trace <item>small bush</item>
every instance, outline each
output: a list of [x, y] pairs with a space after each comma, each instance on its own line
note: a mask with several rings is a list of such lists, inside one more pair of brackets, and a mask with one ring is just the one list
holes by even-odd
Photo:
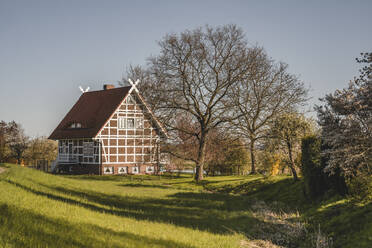
[[304, 180], [304, 192], [307, 197], [311, 199], [315, 199], [323, 195], [326, 191], [331, 190], [341, 195], [346, 195], [348, 192], [348, 187], [344, 177], [341, 173], [339, 169], [334, 171], [331, 175], [324, 172], [324, 169], [327, 165], [329, 158], [321, 153], [326, 149], [330, 149], [324, 145], [320, 137], [313, 135], [306, 137], [302, 139], [301, 172], [303, 176]]
[[357, 200], [366, 201], [371, 200], [372, 196], [372, 177], [368, 175], [360, 175], [353, 178], [348, 182], [349, 194], [355, 198]]
[[302, 139], [302, 147], [301, 170], [304, 180], [304, 192], [306, 196], [312, 199], [315, 199], [322, 195], [329, 189], [329, 185], [327, 183], [327, 177], [322, 170], [324, 169], [321, 156], [321, 139], [313, 134], [312, 136], [308, 136]]

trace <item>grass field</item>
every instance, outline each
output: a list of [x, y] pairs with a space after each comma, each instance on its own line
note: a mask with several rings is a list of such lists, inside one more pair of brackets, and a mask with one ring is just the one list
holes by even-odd
[[197, 186], [190, 177], [173, 178], [161, 176], [56, 176], [6, 163], [6, 171], [0, 174], [0, 247], [177, 247], [181, 248], [192, 247], [311, 247], [320, 223], [322, 232], [333, 238], [333, 247], [372, 247], [372, 206], [370, 202], [354, 203], [350, 200], [337, 197], [316, 203], [307, 202], [302, 193], [301, 182], [293, 183], [291, 178], [283, 176], [264, 179], [262, 176], [246, 176], [212, 177]]

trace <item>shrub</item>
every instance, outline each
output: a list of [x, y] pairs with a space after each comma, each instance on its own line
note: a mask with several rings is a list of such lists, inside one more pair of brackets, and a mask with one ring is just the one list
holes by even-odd
[[366, 201], [371, 200], [372, 196], [372, 177], [367, 175], [365, 175], [361, 174], [349, 180], [348, 184], [349, 194], [355, 198], [355, 199], [363, 201], [364, 200]]
[[321, 152], [321, 139], [315, 135], [311, 135], [303, 138], [301, 147], [302, 151], [301, 164], [301, 170], [304, 180], [304, 192], [307, 197], [314, 199], [322, 195], [329, 189], [329, 185], [327, 183], [327, 177], [323, 171], [324, 167], [324, 163], [322, 163]]
[[321, 138], [315, 135], [311, 135], [303, 138], [302, 141], [301, 170], [304, 180], [304, 192], [306, 196], [312, 199], [315, 199], [321, 196], [327, 191], [331, 189], [341, 195], [346, 195], [348, 192], [348, 188], [344, 177], [339, 170], [335, 170], [330, 174], [326, 173], [324, 169], [327, 167], [329, 158], [328, 156], [323, 154], [323, 151], [329, 147], [323, 143]]
[[336, 168], [333, 170], [331, 174], [329, 172], [325, 172], [325, 168], [328, 166], [330, 157], [329, 154], [324, 152], [326, 150], [330, 149], [329, 145], [322, 141], [321, 148], [322, 153], [321, 158], [321, 168], [323, 168], [323, 173], [325, 173], [327, 182], [330, 188], [339, 194], [343, 196], [345, 196], [348, 192], [348, 187], [344, 176], [341, 172], [341, 168]]

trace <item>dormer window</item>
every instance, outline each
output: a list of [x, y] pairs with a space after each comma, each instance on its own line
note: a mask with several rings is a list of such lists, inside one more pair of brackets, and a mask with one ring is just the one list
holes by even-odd
[[72, 123], [70, 126], [70, 128], [81, 128], [82, 127], [81, 123]]

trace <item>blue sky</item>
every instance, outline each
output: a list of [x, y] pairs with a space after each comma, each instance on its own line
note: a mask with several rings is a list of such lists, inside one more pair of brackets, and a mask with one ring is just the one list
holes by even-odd
[[80, 96], [79, 85], [96, 90], [101, 89], [104, 83], [115, 83], [122, 78], [128, 64], [144, 64], [147, 57], [158, 53], [159, 49], [157, 43], [166, 33], [179, 32], [208, 24], [214, 26], [234, 23], [241, 27], [250, 43], [263, 46], [272, 58], [289, 64], [291, 72], [297, 75], [312, 89], [310, 94], [313, 98], [309, 103], [309, 109], [316, 103], [318, 98], [339, 88], [346, 87], [349, 81], [358, 74], [358, 66], [354, 61], [360, 52], [372, 51], [372, 1], [240, 1], [236, 0], [224, 1], [104, 1], [34, 1], [0, 0], [0, 120], [10, 121], [14, 120], [22, 124], [28, 134], [32, 136], [41, 135], [48, 136]]

